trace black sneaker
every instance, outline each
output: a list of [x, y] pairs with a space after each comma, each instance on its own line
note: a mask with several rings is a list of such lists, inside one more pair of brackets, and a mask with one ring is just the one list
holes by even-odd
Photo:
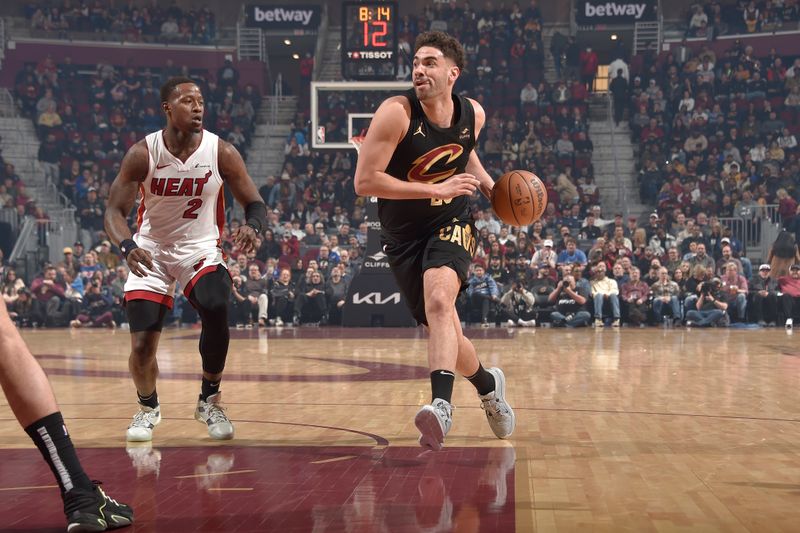
[[68, 523], [67, 528], [67, 533], [100, 532], [125, 527], [133, 523], [133, 511], [128, 505], [118, 502], [106, 494], [100, 487], [99, 482], [95, 482], [94, 490], [90, 492], [74, 489], [67, 494], [64, 503], [64, 508]]

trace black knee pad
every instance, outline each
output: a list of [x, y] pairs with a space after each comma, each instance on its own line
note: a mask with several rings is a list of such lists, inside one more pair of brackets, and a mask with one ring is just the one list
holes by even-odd
[[162, 304], [147, 300], [140, 299], [132, 300], [126, 302], [126, 311], [130, 327], [132, 333], [144, 331], [153, 332], [161, 332], [163, 327], [164, 318], [168, 311], [168, 307]]
[[231, 293], [231, 278], [226, 268], [222, 266], [218, 266], [216, 270], [201, 277], [195, 284], [191, 292], [188, 296], [188, 299], [197, 310], [201, 317], [205, 315], [214, 315], [223, 311], [227, 312], [227, 308]]
[[227, 355], [229, 341], [228, 318], [228, 304], [231, 292], [231, 279], [227, 269], [219, 265], [216, 270], [201, 277], [194, 286], [188, 298], [191, 303], [197, 310], [202, 322], [202, 330], [199, 345], [204, 371], [214, 374], [221, 373], [224, 368]]

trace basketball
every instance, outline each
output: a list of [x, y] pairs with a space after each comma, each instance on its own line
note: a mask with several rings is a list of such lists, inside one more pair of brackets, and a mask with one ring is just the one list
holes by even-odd
[[547, 193], [544, 185], [538, 177], [529, 171], [521, 170], [513, 170], [501, 176], [492, 189], [491, 202], [493, 209], [503, 223], [515, 226], [527, 226], [540, 218], [547, 204]]

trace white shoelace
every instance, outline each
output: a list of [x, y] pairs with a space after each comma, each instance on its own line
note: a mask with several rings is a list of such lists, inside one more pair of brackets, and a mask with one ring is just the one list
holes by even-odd
[[154, 411], [147, 412], [140, 410], [133, 418], [132, 426], [139, 427], [145, 427], [149, 426], [151, 427], [155, 425], [150, 421], [150, 416]]
[[225, 415], [223, 407], [217, 404], [208, 404], [208, 420], [214, 424], [218, 423], [229, 422], [228, 417]]

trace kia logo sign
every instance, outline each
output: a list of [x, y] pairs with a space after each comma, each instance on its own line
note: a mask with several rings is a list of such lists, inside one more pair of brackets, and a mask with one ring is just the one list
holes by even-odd
[[399, 292], [395, 292], [384, 296], [381, 292], [372, 292], [362, 295], [358, 292], [354, 292], [352, 300], [353, 304], [359, 305], [363, 304], [370, 305], [381, 305], [392, 304], [396, 305], [401, 303], [401, 297]]
[[246, 9], [247, 26], [268, 29], [299, 29], [316, 30], [320, 24], [321, 14], [321, 7], [312, 5], [248, 5]]
[[657, 20], [657, 2], [653, 0], [578, 0], [576, 4], [576, 22], [580, 25], [632, 24], [636, 22], [651, 21]]

